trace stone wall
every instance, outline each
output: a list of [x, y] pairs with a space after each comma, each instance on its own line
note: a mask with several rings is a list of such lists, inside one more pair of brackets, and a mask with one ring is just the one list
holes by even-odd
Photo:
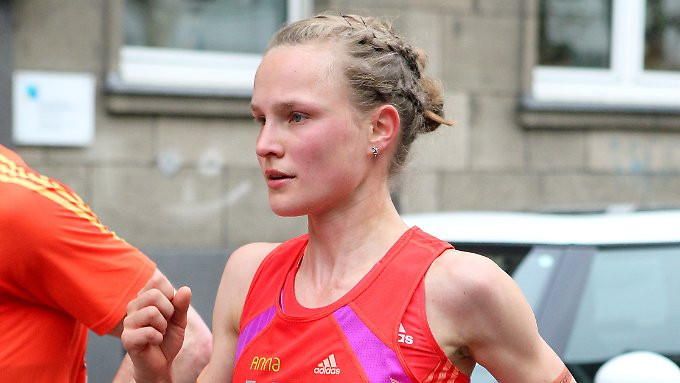
[[[454, 128], [444, 127], [415, 143], [410, 164], [393, 184], [398, 204], [403, 212], [481, 209], [578, 209], [625, 203], [646, 206], [680, 205], [680, 119], [673, 115], [656, 125], [654, 116], [633, 115], [621, 125], [618, 115], [602, 115], [598, 123], [584, 123], [582, 116], [562, 115], [559, 128], [539, 114], [520, 110], [520, 100], [528, 86], [535, 39], [536, 0], [318, 0], [315, 6], [317, 11], [328, 9], [394, 17], [397, 28], [430, 54], [429, 72], [442, 81], [446, 91], [446, 115], [458, 122]], [[254, 152], [256, 130], [248, 116], [247, 99], [119, 95], [107, 88], [105, 79], [111, 68], [111, 45], [120, 40], [110, 32], [119, 30], [110, 9], [122, 1], [88, 0], [49, 1], [23, 0], [12, 2], [15, 68], [94, 73], [98, 77], [96, 139], [88, 148], [18, 147], [18, 152], [37, 169], [70, 185], [90, 204], [104, 222], [129, 242], [146, 249], [226, 249], [251, 241], [279, 241], [306, 230], [305, 219], [276, 218], [270, 211]]]

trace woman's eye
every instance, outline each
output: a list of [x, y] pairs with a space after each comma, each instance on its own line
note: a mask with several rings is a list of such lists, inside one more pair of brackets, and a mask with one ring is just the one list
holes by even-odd
[[256, 124], [260, 126], [264, 126], [266, 122], [266, 119], [263, 117], [254, 117], [254, 120]]
[[295, 112], [291, 114], [290, 121], [295, 123], [299, 123], [305, 120], [307, 117], [305, 114], [297, 112]]

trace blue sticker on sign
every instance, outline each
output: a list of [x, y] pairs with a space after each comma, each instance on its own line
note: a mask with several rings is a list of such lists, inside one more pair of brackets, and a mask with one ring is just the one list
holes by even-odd
[[26, 87], [26, 92], [30, 99], [37, 99], [38, 97], [38, 89], [36, 85], [31, 84]]

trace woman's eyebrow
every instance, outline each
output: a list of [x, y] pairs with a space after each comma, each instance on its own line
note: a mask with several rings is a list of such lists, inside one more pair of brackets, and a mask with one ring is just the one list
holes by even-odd
[[[307, 104], [296, 101], [284, 101], [273, 104], [272, 109], [276, 112], [288, 112]], [[251, 103], [251, 111], [259, 111], [260, 109], [257, 104]]]

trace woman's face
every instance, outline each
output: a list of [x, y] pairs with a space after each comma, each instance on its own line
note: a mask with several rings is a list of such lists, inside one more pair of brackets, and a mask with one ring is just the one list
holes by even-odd
[[268, 187], [270, 205], [274, 213], [283, 216], [291, 216], [329, 212], [351, 202], [357, 189], [364, 179], [370, 161], [368, 140], [370, 123], [359, 118], [350, 104], [349, 90], [341, 70], [342, 66], [331, 44], [305, 44], [301, 45], [275, 47], [266, 53], [256, 75], [252, 100], [252, 113], [260, 128], [256, 146], [256, 153]]

